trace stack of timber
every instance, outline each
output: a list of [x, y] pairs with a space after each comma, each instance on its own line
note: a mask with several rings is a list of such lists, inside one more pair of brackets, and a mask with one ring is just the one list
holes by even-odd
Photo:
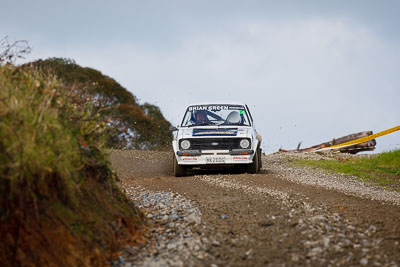
[[[279, 149], [279, 152], [287, 152], [298, 153], [316, 151], [320, 149], [327, 148], [334, 145], [338, 145], [344, 143], [374, 134], [372, 131], [365, 131], [356, 133], [334, 139], [331, 141], [327, 142], [317, 145], [302, 149], [300, 149], [300, 142], [296, 150], [289, 150]], [[376, 141], [377, 140], [373, 139], [372, 140], [350, 146], [336, 149], [343, 153], [348, 153], [355, 154], [359, 152], [366, 151], [371, 151], [375, 149]]]

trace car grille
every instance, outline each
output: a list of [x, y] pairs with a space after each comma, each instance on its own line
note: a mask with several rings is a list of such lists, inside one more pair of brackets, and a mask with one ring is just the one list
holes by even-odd
[[241, 149], [240, 145], [240, 141], [244, 138], [197, 138], [195, 139], [189, 138], [185, 140], [189, 140], [191, 144], [190, 149], [191, 150], [224, 150], [237, 149]]

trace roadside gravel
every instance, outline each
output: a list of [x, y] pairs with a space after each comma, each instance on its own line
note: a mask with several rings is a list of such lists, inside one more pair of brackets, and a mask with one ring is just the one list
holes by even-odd
[[205, 251], [209, 244], [208, 239], [201, 236], [201, 212], [193, 202], [176, 193], [166, 192], [153, 192], [139, 186], [133, 186], [126, 184], [121, 184], [127, 194], [135, 203], [149, 221], [151, 229], [151, 235], [147, 236], [149, 239], [147, 246], [139, 248], [126, 247], [123, 253], [113, 265], [126, 267], [133, 266], [194, 266], [207, 255]]
[[332, 153], [321, 154], [311, 153], [304, 153], [290, 154], [279, 153], [268, 155], [264, 160], [269, 170], [283, 179], [300, 184], [324, 188], [339, 191], [354, 196], [372, 200], [384, 201], [391, 204], [400, 205], [400, 193], [398, 192], [385, 190], [381, 187], [376, 186], [365, 183], [352, 176], [336, 173], [322, 171], [305, 166], [301, 167], [294, 166], [288, 163], [294, 159], [321, 160], [333, 160], [338, 158], [371, 157], [371, 155], [340, 155]]

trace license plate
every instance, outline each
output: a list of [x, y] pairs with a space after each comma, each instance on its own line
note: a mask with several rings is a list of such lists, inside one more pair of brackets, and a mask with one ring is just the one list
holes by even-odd
[[216, 164], [221, 163], [225, 163], [225, 158], [223, 157], [208, 157], [210, 158], [206, 158], [206, 163], [212, 163]]

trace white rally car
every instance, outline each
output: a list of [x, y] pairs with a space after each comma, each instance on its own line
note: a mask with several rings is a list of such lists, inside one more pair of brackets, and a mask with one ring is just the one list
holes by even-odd
[[261, 137], [256, 131], [252, 117], [247, 105], [239, 103], [216, 103], [212, 104], [194, 104], [187, 107], [185, 114], [180, 125], [177, 127], [170, 128], [174, 131], [172, 144], [174, 152], [173, 163], [174, 176], [184, 176], [188, 169], [192, 169], [227, 166], [237, 166], [242, 167], [249, 173], [257, 173], [261, 167]]

